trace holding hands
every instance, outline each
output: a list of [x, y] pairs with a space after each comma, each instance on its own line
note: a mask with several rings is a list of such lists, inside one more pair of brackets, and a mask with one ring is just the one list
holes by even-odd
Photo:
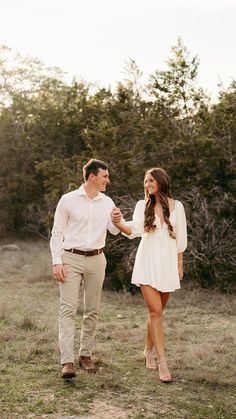
[[111, 216], [113, 224], [117, 225], [118, 224], [121, 222], [122, 218], [122, 214], [119, 208], [115, 207], [114, 207], [112, 211]]
[[131, 235], [132, 231], [130, 227], [126, 226], [122, 216], [122, 214], [119, 208], [115, 207], [114, 207], [111, 214], [112, 221], [113, 223], [119, 230], [127, 235]]

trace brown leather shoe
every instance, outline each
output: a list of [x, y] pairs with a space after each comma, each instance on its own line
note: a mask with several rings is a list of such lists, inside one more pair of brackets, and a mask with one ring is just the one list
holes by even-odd
[[63, 364], [62, 373], [62, 378], [68, 379], [66, 378], [71, 378], [75, 377], [76, 373], [75, 375], [75, 368], [73, 363], [68, 362], [68, 363]]
[[85, 370], [89, 372], [96, 372], [96, 368], [90, 356], [80, 356], [79, 359], [79, 365]]

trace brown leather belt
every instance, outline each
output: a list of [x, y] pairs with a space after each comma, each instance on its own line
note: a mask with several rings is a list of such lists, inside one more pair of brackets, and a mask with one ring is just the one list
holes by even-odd
[[85, 256], [93, 256], [101, 254], [104, 250], [104, 248], [100, 248], [102, 249], [98, 249], [87, 251], [85, 251], [77, 249], [65, 249], [65, 251], [72, 253], [73, 253]]

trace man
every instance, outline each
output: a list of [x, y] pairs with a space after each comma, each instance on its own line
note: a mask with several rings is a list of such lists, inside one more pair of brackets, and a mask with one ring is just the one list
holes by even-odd
[[75, 376], [74, 352], [74, 326], [78, 300], [79, 287], [82, 279], [84, 284], [84, 312], [81, 331], [79, 359], [79, 363], [86, 371], [95, 371], [96, 369], [91, 357], [97, 322], [103, 282], [105, 275], [106, 259], [103, 252], [105, 244], [107, 229], [115, 235], [120, 232], [111, 221], [111, 213], [115, 206], [113, 201], [103, 193], [109, 183], [108, 165], [99, 160], [92, 159], [83, 167], [84, 183], [76, 190], [63, 195], [58, 204], [56, 211], [50, 244], [53, 264], [53, 274], [59, 283], [60, 293], [59, 341], [61, 355], [62, 373], [62, 378], [70, 378]]

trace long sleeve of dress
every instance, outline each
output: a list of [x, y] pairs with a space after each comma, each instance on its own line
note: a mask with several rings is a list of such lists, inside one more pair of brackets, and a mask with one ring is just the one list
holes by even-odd
[[132, 221], [128, 221], [124, 223], [127, 226], [131, 228], [132, 232], [131, 236], [124, 233], [122, 233], [122, 234], [130, 239], [133, 239], [137, 237], [141, 237], [144, 232], [144, 215], [145, 201], [143, 200], [139, 200], [141, 201], [138, 201], [135, 207], [132, 219]]
[[187, 246], [187, 226], [185, 212], [183, 204], [179, 201], [178, 200], [177, 217], [177, 225], [176, 232], [177, 248], [177, 252], [179, 253], [184, 252]]

